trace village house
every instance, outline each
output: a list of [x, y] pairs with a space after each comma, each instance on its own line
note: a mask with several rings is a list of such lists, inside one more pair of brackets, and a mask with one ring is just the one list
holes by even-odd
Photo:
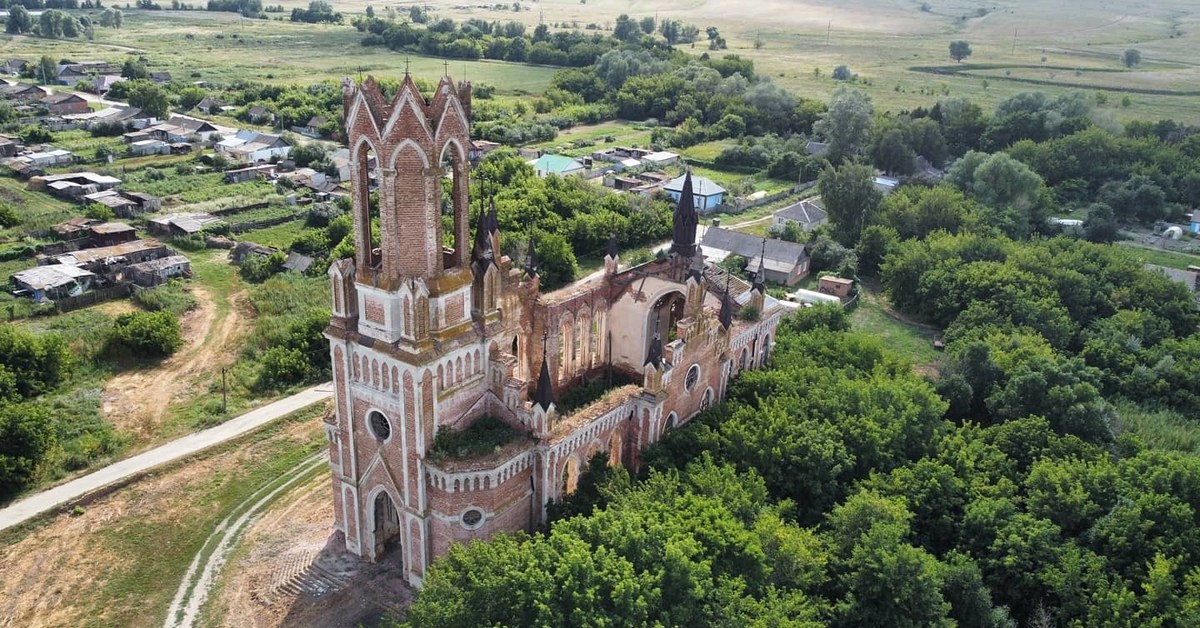
[[819, 197], [811, 199], [805, 199], [776, 211], [773, 215], [772, 227], [783, 228], [790, 222], [795, 222], [804, 232], [809, 232], [828, 223], [828, 214], [820, 203]]
[[138, 128], [142, 128], [154, 122], [155, 118], [137, 108], [113, 105], [97, 111], [89, 111], [77, 114], [68, 114], [63, 116], [64, 120], [71, 123], [77, 128], [91, 129], [101, 124], [113, 124], [117, 123]]
[[85, 113], [90, 110], [88, 101], [76, 94], [68, 92], [55, 92], [45, 97], [40, 101], [47, 109], [51, 114], [60, 115]]
[[93, 91], [100, 96], [107, 94], [116, 84], [128, 80], [124, 77], [119, 75], [102, 75], [94, 77], [91, 82]]
[[325, 125], [327, 121], [323, 116], [313, 116], [305, 125], [292, 127], [292, 130], [303, 135], [314, 138], [321, 138], [321, 127]]
[[36, 176], [32, 178], [29, 183], [30, 189], [47, 192], [52, 195], [73, 200], [78, 200], [87, 195], [106, 190], [110, 190], [121, 184], [121, 179], [91, 172], [75, 172], [71, 173]]
[[45, 97], [50, 94], [49, 90], [39, 86], [26, 83], [18, 83], [0, 88], [0, 92], [8, 99], [29, 103], [41, 101]]
[[249, 241], [240, 241], [231, 250], [229, 256], [230, 261], [235, 264], [240, 264], [250, 257], [263, 257], [268, 256], [278, 251], [276, 248], [265, 246]]
[[[724, 196], [727, 192], [725, 188], [703, 176], [691, 177], [694, 193], [694, 202], [698, 211], [702, 214], [714, 211], [724, 202]], [[685, 180], [686, 175], [678, 177], [667, 182], [663, 189], [672, 200], [679, 202]]]
[[107, 275], [128, 265], [161, 258], [171, 254], [166, 246], [155, 240], [146, 239], [142, 240], [134, 240], [110, 246], [90, 248], [54, 255], [37, 255], [39, 265], [55, 264], [72, 265], [99, 274]]
[[876, 190], [885, 196], [894, 191], [899, 185], [899, 180], [895, 178], [881, 175], [873, 177], [873, 184]]
[[666, 166], [678, 162], [680, 158], [678, 154], [667, 151], [656, 151], [648, 154], [641, 158], [641, 164], [651, 168], [660, 169]]
[[9, 278], [14, 296], [27, 296], [37, 303], [79, 295], [87, 291], [96, 277], [94, 273], [72, 265], [53, 264], [31, 268], [15, 273]]
[[11, 158], [17, 155], [22, 146], [18, 140], [5, 136], [0, 136], [0, 159], [7, 158]]
[[203, 113], [211, 115], [220, 113], [225, 106], [225, 104], [209, 94], [203, 98], [195, 105], [194, 109]]
[[205, 120], [181, 115], [172, 115], [168, 120], [146, 128], [154, 139], [158, 139], [171, 143], [186, 143], [195, 138], [202, 142], [207, 143], [216, 135], [233, 135], [237, 130], [219, 126]]
[[74, 158], [74, 154], [64, 149], [54, 149], [50, 149], [27, 153], [14, 158], [14, 160], [26, 163], [37, 168], [42, 168], [66, 165], [72, 164]]
[[0, 73], [16, 76], [20, 74], [29, 63], [26, 59], [15, 58], [6, 60], [0, 67]]
[[4, 166], [10, 170], [16, 175], [21, 178], [28, 179], [45, 174], [44, 170], [41, 166], [36, 166], [28, 162], [14, 158], [3, 162]]
[[152, 218], [148, 222], [148, 230], [153, 234], [168, 237], [183, 235], [190, 235], [199, 233], [209, 226], [221, 222], [220, 218], [209, 214], [190, 212], [180, 212]]
[[473, 140], [469, 152], [469, 158], [472, 163], [477, 163], [490, 152], [502, 146], [501, 144], [494, 142], [483, 140]]
[[84, 195], [80, 200], [85, 203], [96, 203], [107, 207], [113, 211], [113, 215], [124, 218], [130, 218], [140, 213], [138, 203], [135, 201], [124, 197], [117, 190], [106, 190]]
[[[399, 560], [405, 580], [419, 587], [430, 564], [452, 546], [504, 532], [536, 530], [546, 522], [548, 504], [575, 492], [582, 470], [596, 453], [606, 453], [610, 465], [638, 468], [643, 450], [724, 397], [733, 377], [769, 361], [777, 325], [786, 308], [768, 294], [760, 277], [749, 283], [709, 263], [695, 244], [698, 219], [690, 178], [674, 212], [671, 248], [664, 258], [621, 269], [615, 236], [606, 248], [604, 271], [550, 293], [541, 291], [536, 254], [517, 264], [505, 255], [495, 211], [472, 215], [469, 182], [470, 85], [443, 78], [427, 102], [408, 75], [391, 99], [385, 99], [374, 81], [343, 83], [346, 128], [355, 163], [365, 163], [369, 149], [381, 156], [379, 183], [379, 245], [375, 244], [366, 168], [351, 169], [355, 258], [336, 261], [330, 269], [333, 314], [326, 330], [332, 363], [334, 412], [325, 419], [336, 544], [372, 562], [389, 553]], [[481, 457], [436, 451], [438, 436], [468, 429], [487, 420], [511, 430], [512, 440]], [[443, 169], [426, 167], [446, 160], [453, 184], [449, 233], [443, 234], [442, 200], [425, 192], [443, 185]], [[570, 391], [595, 382], [610, 382], [605, 394], [572, 408], [557, 402]]]
[[140, 287], [152, 287], [164, 284], [173, 277], [191, 277], [190, 261], [187, 257], [180, 255], [170, 255], [165, 257], [131, 265], [124, 270], [124, 277]]
[[709, 227], [704, 232], [700, 245], [706, 256], [715, 261], [719, 262], [731, 255], [738, 255], [746, 259], [748, 263], [745, 271], [749, 273], [758, 273], [761, 269], [765, 269], [765, 280], [775, 283], [793, 286], [809, 274], [810, 258], [803, 244], [770, 238], [764, 238], [743, 232], [715, 227]]
[[172, 74], [168, 71], [155, 71], [150, 73], [150, 80], [157, 84], [164, 84], [172, 82]]
[[77, 63], [61, 64], [56, 69], [56, 83], [65, 86], [72, 86], [81, 81], [90, 80], [93, 76], [106, 75], [121, 75], [121, 66], [102, 61], [86, 61]]
[[53, 226], [52, 230], [64, 239], [75, 239], [84, 237], [87, 235], [89, 227], [102, 221], [82, 216], [78, 216]]
[[170, 146], [167, 142], [157, 139], [148, 139], [133, 142], [129, 144], [129, 150], [130, 154], [136, 156], [159, 155], [170, 154]]
[[574, 175], [582, 175], [585, 171], [585, 166], [580, 161], [570, 157], [550, 154], [545, 154], [529, 162], [534, 169], [537, 176], [543, 178], [552, 174], [562, 177]]
[[275, 114], [270, 111], [261, 105], [253, 105], [247, 111], [247, 117], [249, 121], [254, 124], [272, 124], [275, 120]]
[[228, 184], [239, 183], [263, 178], [268, 179], [274, 177], [278, 166], [275, 164], [258, 164], [250, 166], [225, 171], [223, 177], [223, 181]]
[[227, 155], [237, 161], [245, 163], [253, 163], [284, 159], [288, 157], [292, 147], [284, 140], [280, 136], [244, 130], [240, 130], [232, 137], [225, 138], [215, 145], [215, 151]]

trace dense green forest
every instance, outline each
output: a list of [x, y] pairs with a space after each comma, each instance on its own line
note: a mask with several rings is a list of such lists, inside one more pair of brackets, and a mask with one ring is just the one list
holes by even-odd
[[[576, 494], [553, 510], [560, 516], [544, 534], [507, 536], [455, 548], [431, 569], [404, 626], [474, 625], [1035, 626], [1185, 626], [1200, 623], [1200, 461], [1193, 454], [1152, 449], [1128, 432], [1087, 382], [1037, 372], [1054, 354], [1033, 332], [976, 333], [995, 354], [964, 363], [941, 382], [926, 381], [873, 337], [849, 330], [844, 312], [817, 307], [784, 320], [771, 368], [744, 374], [732, 384], [728, 400], [668, 434], [646, 454], [647, 467], [638, 480], [596, 458]], [[1101, 254], [1096, 245], [1054, 243], [1082, 255]], [[986, 372], [990, 387], [962, 394]], [[977, 345], [963, 337], [960, 355], [973, 354]], [[1089, 368], [1078, 365], [1060, 371], [1079, 375]], [[960, 389], [944, 399], [941, 388]]]

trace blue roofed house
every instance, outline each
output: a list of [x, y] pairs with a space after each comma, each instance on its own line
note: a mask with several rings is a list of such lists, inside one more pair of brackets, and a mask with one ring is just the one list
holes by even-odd
[[538, 177], [545, 177], [551, 174], [560, 176], [581, 175], [585, 172], [585, 165], [577, 160], [567, 156], [546, 154], [531, 162]]
[[[722, 204], [727, 190], [718, 184], [702, 176], [691, 176], [693, 196], [696, 210], [701, 213], [705, 213], [713, 211]], [[676, 203], [681, 198], [686, 175], [682, 175], [668, 182], [663, 189]]]
[[1194, 233], [1200, 233], [1200, 210], [1191, 213], [1190, 224], [1190, 230]]

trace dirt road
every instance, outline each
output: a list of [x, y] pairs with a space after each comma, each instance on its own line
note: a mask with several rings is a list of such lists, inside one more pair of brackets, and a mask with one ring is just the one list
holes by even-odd
[[248, 329], [243, 323], [248, 317], [245, 295], [240, 293], [232, 296], [225, 317], [220, 317], [213, 296], [205, 288], [195, 287], [192, 293], [196, 299], [196, 306], [182, 317], [181, 324], [186, 345], [169, 358], [149, 368], [126, 371], [109, 380], [102, 394], [102, 412], [116, 429], [133, 434], [138, 442], [151, 441], [157, 436], [171, 403], [195, 396], [197, 382], [204, 376], [232, 362], [236, 355], [237, 345]]
[[199, 452], [237, 437], [284, 416], [318, 402], [322, 402], [332, 397], [332, 382], [326, 382], [254, 410], [216, 426], [175, 440], [127, 459], [123, 460], [71, 481], [22, 499], [0, 510], [0, 531], [104, 488], [144, 473], [154, 468]]

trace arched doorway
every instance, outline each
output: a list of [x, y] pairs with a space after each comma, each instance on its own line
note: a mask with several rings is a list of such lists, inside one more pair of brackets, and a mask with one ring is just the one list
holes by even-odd
[[646, 326], [646, 343], [643, 354], [648, 353], [650, 344], [657, 333], [663, 345], [675, 340], [676, 328], [676, 323], [684, 317], [685, 304], [686, 300], [683, 294], [677, 291], [671, 291], [658, 298], [648, 312]]
[[566, 496], [571, 494], [576, 490], [579, 478], [579, 464], [575, 457], [571, 456], [567, 460], [563, 467], [562, 475], [561, 496], [565, 498]]
[[375, 556], [378, 557], [399, 546], [401, 528], [398, 510], [387, 492], [382, 490], [374, 499], [373, 535], [375, 544]]

